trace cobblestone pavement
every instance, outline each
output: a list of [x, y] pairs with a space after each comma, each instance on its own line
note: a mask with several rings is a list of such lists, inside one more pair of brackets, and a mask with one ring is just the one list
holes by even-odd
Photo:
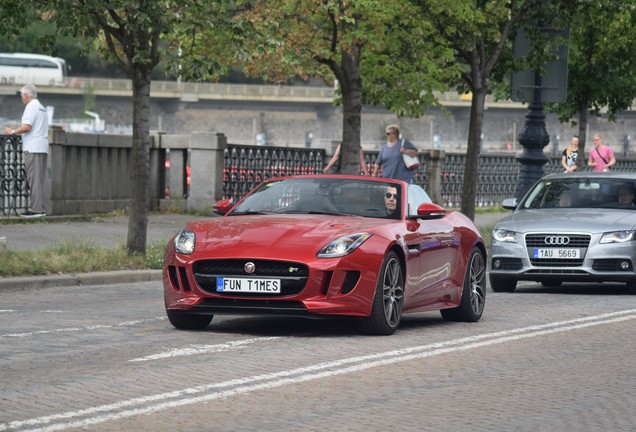
[[389, 430], [430, 431], [632, 431], [636, 422], [636, 345], [632, 343], [636, 315], [636, 296], [629, 296], [621, 285], [564, 285], [556, 289], [523, 282], [513, 294], [488, 292], [486, 311], [479, 323], [445, 323], [437, 312], [408, 315], [397, 333], [389, 337], [359, 336], [348, 319], [324, 321], [240, 316], [216, 317], [205, 331], [176, 331], [165, 318], [161, 287], [155, 282], [130, 284], [59, 287], [0, 293], [0, 431], [48, 430], [135, 431], [325, 431], [380, 431]]

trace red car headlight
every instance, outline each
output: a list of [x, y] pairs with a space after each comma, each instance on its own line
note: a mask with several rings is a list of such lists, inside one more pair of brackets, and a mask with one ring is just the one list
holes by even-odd
[[176, 252], [182, 254], [192, 254], [195, 248], [196, 238], [195, 233], [189, 229], [183, 228], [178, 234], [175, 238], [174, 247]]
[[372, 234], [365, 232], [343, 236], [329, 243], [320, 250], [317, 255], [318, 258], [330, 258], [346, 256], [354, 251], [373, 235]]

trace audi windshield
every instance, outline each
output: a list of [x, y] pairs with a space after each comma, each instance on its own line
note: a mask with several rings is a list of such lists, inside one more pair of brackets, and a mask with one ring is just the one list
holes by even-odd
[[617, 178], [557, 178], [555, 179], [545, 179], [538, 183], [531, 192], [521, 204], [518, 209], [572, 208], [614, 208], [635, 209], [633, 194], [636, 186], [633, 181]]

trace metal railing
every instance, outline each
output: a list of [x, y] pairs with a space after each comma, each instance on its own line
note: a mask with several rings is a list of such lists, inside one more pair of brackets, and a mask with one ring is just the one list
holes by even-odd
[[325, 149], [311, 149], [276, 147], [262, 147], [244, 146], [228, 144], [224, 154], [223, 190], [224, 198], [228, 198], [236, 202], [259, 183], [269, 178], [281, 176], [313, 174], [322, 173], [325, 159]]
[[0, 135], [0, 211], [3, 215], [8, 216], [12, 214], [16, 214], [20, 211], [27, 210], [28, 206], [29, 191], [23, 159], [22, 146], [21, 138], [14, 136]]
[[[60, 207], [60, 215], [73, 210], [75, 203], [87, 202], [87, 211], [99, 211], [100, 205], [110, 201], [126, 207], [129, 197], [128, 177], [131, 151], [129, 145], [62, 145], [52, 144], [58, 157], [49, 159], [58, 161], [59, 166], [51, 169], [53, 177], [51, 199], [65, 202], [66, 207]], [[217, 194], [237, 201], [260, 182], [272, 177], [321, 173], [328, 157], [324, 149], [235, 145], [223, 144], [222, 170], [209, 173], [210, 164], [198, 166], [196, 174], [199, 187], [206, 188], [212, 174], [217, 184], [222, 185]], [[20, 137], [0, 135], [0, 214], [7, 216], [14, 215], [28, 208], [29, 193]], [[513, 153], [485, 153], [480, 155], [475, 207], [498, 207], [504, 199], [515, 195], [519, 167]], [[428, 190], [436, 182], [429, 182], [429, 175], [439, 176], [439, 190], [431, 192], [444, 207], [457, 208], [461, 205], [466, 156], [460, 153], [443, 153], [433, 165], [430, 153], [419, 153], [420, 164], [413, 181]], [[188, 144], [174, 143], [164, 137], [163, 145], [151, 152], [151, 196], [157, 199], [165, 197], [170, 200], [173, 195], [164, 192], [167, 188], [166, 178], [174, 176], [175, 189], [182, 188], [184, 193], [175, 193], [174, 198], [189, 199], [187, 180], [189, 173]], [[636, 171], [636, 157], [622, 156], [615, 167], [615, 171]], [[560, 156], [550, 156], [544, 168], [545, 173], [561, 172]], [[365, 152], [366, 166], [371, 170], [379, 152]], [[166, 168], [165, 152], [171, 150], [172, 168]], [[430, 172], [432, 166], [440, 167], [439, 171]], [[87, 140], [89, 136], [75, 139]], [[216, 195], [204, 199], [216, 199]]]

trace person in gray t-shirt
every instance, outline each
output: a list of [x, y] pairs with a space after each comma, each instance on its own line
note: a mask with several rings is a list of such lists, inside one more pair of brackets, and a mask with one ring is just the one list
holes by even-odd
[[413, 156], [417, 156], [417, 149], [411, 142], [405, 139], [399, 139], [399, 127], [396, 125], [388, 125], [386, 129], [387, 142], [380, 151], [374, 165], [373, 176], [377, 177], [381, 165], [382, 169], [382, 177], [406, 181], [408, 184], [413, 182], [414, 171], [407, 170], [402, 157], [403, 153]]

